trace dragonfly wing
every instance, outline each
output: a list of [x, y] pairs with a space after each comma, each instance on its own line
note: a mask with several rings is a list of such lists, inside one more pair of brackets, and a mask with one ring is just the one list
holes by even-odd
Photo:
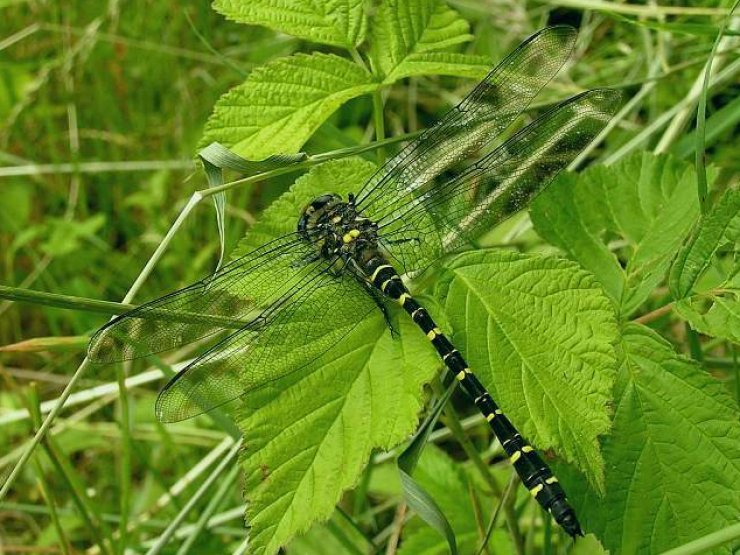
[[248, 391], [256, 389], [299, 370], [318, 358], [338, 343], [361, 321], [377, 307], [373, 299], [353, 275], [345, 273], [337, 277], [325, 271], [308, 278], [273, 305], [255, 322], [230, 335], [211, 348], [172, 379], [160, 393], [156, 403], [157, 416], [161, 422], [173, 422], [186, 419], [226, 403]]
[[619, 107], [620, 94], [615, 90], [602, 89], [589, 91], [576, 96], [553, 108], [481, 159], [458, 177], [447, 181], [439, 180], [427, 192], [408, 204], [406, 208], [380, 226], [381, 239], [388, 250], [408, 272], [423, 269], [443, 254], [456, 250], [472, 241], [485, 230], [489, 229], [525, 207], [581, 152], [606, 125]]
[[316, 273], [326, 263], [309, 261], [314, 249], [295, 233], [283, 236], [222, 267], [216, 274], [155, 300], [142, 305], [113, 319], [93, 335], [88, 348], [88, 355], [94, 363], [107, 363], [138, 358], [152, 354], [167, 351], [226, 330], [241, 329], [305, 276]]
[[574, 45], [577, 32], [570, 26], [556, 26], [544, 29], [525, 41], [499, 64], [455, 107], [390, 160], [373, 175], [358, 194], [356, 204], [367, 216], [376, 221], [388, 217], [406, 205], [415, 197], [414, 192], [442, 172], [448, 170], [491, 141], [507, 128], [557, 72], [569, 57]]

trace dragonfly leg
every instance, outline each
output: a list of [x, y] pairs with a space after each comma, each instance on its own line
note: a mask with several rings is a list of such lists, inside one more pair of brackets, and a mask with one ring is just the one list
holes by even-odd
[[384, 320], [391, 333], [392, 338], [396, 339], [399, 337], [399, 333], [393, 325], [390, 316], [387, 305], [385, 303], [382, 294], [369, 282], [363, 279], [361, 282], [383, 314]]
[[313, 253], [312, 253], [292, 262], [290, 267], [298, 268], [320, 260], [322, 259], [322, 255], [318, 251]]
[[406, 238], [394, 240], [390, 240], [386, 239], [384, 242], [390, 245], [396, 245], [411, 242], [415, 243], [417, 245], [421, 245], [421, 238], [417, 237], [410, 237]]

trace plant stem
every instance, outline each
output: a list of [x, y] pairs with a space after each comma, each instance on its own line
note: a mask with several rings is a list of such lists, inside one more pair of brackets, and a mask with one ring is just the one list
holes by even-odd
[[[477, 451], [473, 446], [461, 426], [453, 407], [448, 404], [444, 410], [444, 422], [450, 430], [465, 452], [495, 495], [501, 497], [503, 493], [502, 489], [491, 473], [488, 467], [483, 461]], [[517, 555], [522, 555], [524, 552], [524, 546], [521, 533], [519, 529], [517, 520], [512, 506], [507, 503], [504, 506], [505, 515], [510, 531]]]
[[[375, 130], [376, 141], [381, 142], [385, 140], [384, 111], [382, 95], [380, 90], [378, 90], [373, 93], [373, 110]], [[381, 147], [378, 150], [377, 154], [378, 160], [378, 164], [382, 164], [385, 160], [385, 149]]]
[[83, 311], [100, 313], [108, 315], [116, 315], [124, 313], [136, 307], [132, 304], [103, 301], [86, 298], [32, 290], [0, 285], [0, 299], [5, 299], [66, 309], [83, 310]]
[[727, 10], [720, 8], [673, 6], [659, 6], [654, 4], [644, 5], [625, 3], [620, 4], [603, 0], [548, 0], [547, 4], [585, 10], [594, 10], [617, 13], [636, 15], [647, 17], [660, 17], [666, 15], [722, 16], [728, 14]]
[[637, 323], [644, 324], [651, 322], [668, 313], [672, 311], [676, 303], [672, 301], [661, 307], [632, 320]]
[[71, 174], [117, 172], [133, 172], [142, 171], [146, 172], [166, 170], [196, 170], [196, 164], [191, 160], [135, 160], [133, 161], [107, 162], [87, 162], [52, 164], [27, 164], [0, 168], [0, 177], [21, 176], [34, 176], [48, 174]]
[[308, 156], [305, 160], [279, 168], [277, 168], [226, 183], [218, 187], [207, 188], [197, 192], [204, 198], [228, 190], [237, 186], [264, 180], [311, 167], [327, 161], [345, 158], [385, 147], [385, 146], [413, 139], [420, 135], [421, 131], [396, 136], [364, 145], [339, 149], [320, 154]]
[[720, 530], [707, 535], [678, 547], [665, 552], [661, 555], [692, 555], [709, 552], [712, 548], [718, 547], [736, 539], [740, 538], [740, 523], [736, 523]]
[[131, 497], [131, 464], [132, 458], [131, 451], [131, 423], [127, 388], [125, 383], [126, 377], [125, 367], [129, 364], [118, 364], [116, 369], [119, 392], [120, 422], [121, 432], [121, 460], [120, 477], [121, 481], [120, 494], [120, 538], [118, 542], [118, 554], [124, 555], [128, 541], [127, 531]]

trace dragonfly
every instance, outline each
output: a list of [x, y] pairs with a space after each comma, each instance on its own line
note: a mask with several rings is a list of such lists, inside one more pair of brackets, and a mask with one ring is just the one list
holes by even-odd
[[199, 341], [211, 341], [210, 347], [169, 381], [159, 394], [154, 408], [160, 422], [174, 422], [196, 416], [297, 371], [328, 352], [361, 321], [378, 309], [387, 317], [387, 303], [397, 303], [428, 338], [450, 372], [490, 426], [523, 483], [542, 508], [572, 537], [583, 535], [577, 516], [557, 478], [535, 448], [521, 435], [470, 368], [463, 355], [409, 291], [401, 277], [424, 271], [444, 256], [470, 246], [483, 233], [525, 207], [605, 128], [619, 105], [620, 94], [610, 89], [591, 89], [559, 103], [504, 140], [499, 139], [568, 60], [578, 33], [570, 26], [552, 26], [529, 37], [491, 71], [463, 100], [373, 173], [360, 190], [344, 199], [335, 193], [322, 194], [307, 205], [297, 217], [296, 229], [227, 264], [210, 276], [116, 317], [94, 334], [87, 355], [98, 364], [146, 357]]

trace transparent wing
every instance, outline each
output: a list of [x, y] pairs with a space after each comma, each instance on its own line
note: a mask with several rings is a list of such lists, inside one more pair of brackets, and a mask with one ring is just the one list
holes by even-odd
[[212, 276], [136, 308], [113, 319], [92, 336], [87, 354], [94, 363], [106, 363], [142, 357], [151, 354], [167, 351], [225, 330], [242, 328], [294, 287], [318, 273], [327, 263], [318, 261], [310, 262], [314, 249], [296, 234], [288, 234], [272, 241], [244, 256], [229, 263]]
[[430, 184], [428, 189], [391, 217], [379, 222], [381, 240], [390, 253], [408, 272], [425, 268], [444, 253], [452, 252], [529, 204], [607, 124], [619, 106], [620, 95], [616, 90], [590, 90], [556, 106], [492, 151], [456, 178], [445, 181], [441, 178]]
[[374, 300], [352, 274], [344, 273], [337, 277], [325, 271], [312, 276], [301, 288], [296, 288], [264, 313], [260, 319], [225, 338], [193, 362], [168, 383], [159, 395], [156, 404], [156, 413], [161, 422], [173, 422], [186, 419], [226, 403], [249, 391], [295, 372], [319, 357], [342, 340], [355, 326], [377, 307]]
[[487, 75], [461, 102], [377, 171], [368, 181], [357, 195], [356, 205], [367, 216], [374, 220], [382, 219], [402, 208], [413, 198], [415, 190], [491, 141], [507, 128], [557, 72], [569, 57], [574, 45], [577, 32], [570, 26], [557, 26], [544, 29], [526, 40]]

